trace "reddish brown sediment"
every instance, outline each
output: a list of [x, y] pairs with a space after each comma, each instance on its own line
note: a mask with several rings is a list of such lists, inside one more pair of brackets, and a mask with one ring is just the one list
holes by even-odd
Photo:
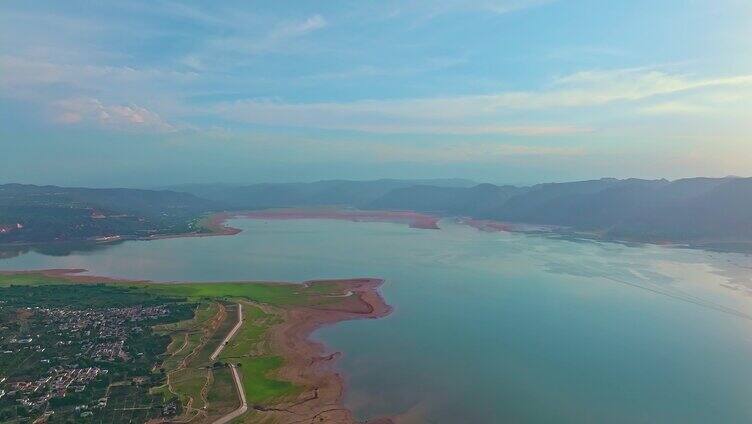
[[383, 222], [404, 223], [413, 228], [426, 229], [439, 229], [438, 222], [440, 218], [435, 216], [409, 211], [370, 211], [335, 209], [271, 209], [269, 210], [253, 211], [234, 214], [234, 216], [255, 219], [280, 220], [311, 219], [323, 219], [344, 220], [358, 222]]
[[[271, 328], [269, 341], [271, 349], [285, 358], [285, 364], [277, 375], [281, 379], [289, 381], [305, 389], [297, 398], [280, 403], [271, 408], [255, 408], [255, 413], [275, 422], [286, 423], [298, 423], [321, 422], [340, 424], [353, 424], [357, 422], [350, 411], [343, 404], [345, 385], [344, 378], [333, 368], [333, 363], [342, 353], [329, 353], [324, 345], [310, 339], [310, 335], [318, 328], [347, 320], [380, 318], [389, 314], [392, 309], [385, 302], [377, 290], [383, 280], [373, 279], [352, 279], [335, 281], [341, 288], [342, 297], [338, 297], [336, 302], [326, 302], [311, 306], [297, 306], [283, 309], [284, 321]], [[372, 423], [388, 424], [392, 422], [389, 418], [382, 418]], [[330, 285], [333, 281], [305, 283], [311, 285], [326, 283]]]
[[488, 232], [507, 232], [512, 231], [511, 226], [505, 223], [497, 221], [489, 220], [481, 220], [469, 218], [464, 218], [457, 221], [460, 223], [475, 228], [481, 231]]
[[215, 236], [234, 235], [240, 233], [242, 230], [232, 227], [226, 226], [226, 221], [235, 217], [239, 214], [228, 212], [221, 212], [212, 214], [201, 220], [201, 225], [202, 231], [176, 234], [153, 235], [145, 238], [145, 239], [150, 240], [189, 237], [202, 237]]
[[227, 220], [233, 218], [234, 214], [227, 212], [213, 214], [206, 218], [203, 223], [204, 228], [210, 231], [209, 235], [233, 235], [242, 231], [236, 228], [230, 227], [224, 224]]

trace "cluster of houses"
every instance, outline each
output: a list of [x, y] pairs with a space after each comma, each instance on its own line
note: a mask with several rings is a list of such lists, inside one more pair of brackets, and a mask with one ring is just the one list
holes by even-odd
[[102, 338], [120, 338], [127, 335], [129, 323], [151, 320], [167, 316], [170, 312], [166, 305], [142, 307], [138, 306], [117, 308], [74, 310], [62, 308], [34, 308], [34, 312], [41, 314], [43, 318], [50, 323], [57, 325], [60, 331], [85, 331], [87, 336], [94, 334]]
[[88, 385], [99, 376], [107, 374], [108, 370], [95, 367], [66, 369], [62, 367], [52, 367], [48, 375], [32, 381], [21, 380], [7, 383], [7, 390], [4, 394], [10, 397], [15, 397], [18, 403], [32, 409], [44, 407], [51, 398], [65, 397], [69, 391], [78, 392], [84, 391]]
[[[142, 321], [153, 320], [169, 315], [170, 309], [165, 305], [97, 309], [76, 310], [65, 308], [23, 308], [24, 315], [32, 318], [34, 325], [26, 329], [28, 333], [14, 334], [10, 326], [4, 326], [0, 332], [0, 354], [10, 360], [21, 358], [28, 375], [19, 375], [18, 368], [9, 370], [11, 374], [5, 377], [0, 374], [0, 402], [12, 402], [23, 406], [32, 411], [45, 411], [51, 399], [66, 397], [73, 393], [84, 392], [90, 384], [108, 374], [108, 364], [118, 361], [128, 361], [127, 339], [144, 331]], [[83, 405], [80, 414], [91, 414], [93, 409], [106, 407], [107, 399], [103, 398], [93, 405]]]

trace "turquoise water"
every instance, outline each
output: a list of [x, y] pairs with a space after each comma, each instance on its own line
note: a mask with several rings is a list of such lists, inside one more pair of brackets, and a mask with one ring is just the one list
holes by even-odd
[[53, 256], [31, 253], [0, 261], [0, 269], [85, 268], [95, 274], [159, 280], [299, 280], [336, 277], [372, 276], [386, 278], [383, 294], [396, 311], [385, 319], [347, 322], [319, 330], [314, 336], [344, 354], [337, 366], [347, 375], [347, 404], [362, 418], [396, 414], [402, 423], [491, 423], [502, 422], [563, 423], [752, 423], [752, 299], [752, 259], [741, 255], [565, 240], [519, 234], [485, 233], [450, 222], [441, 222], [442, 231], [420, 230], [389, 223], [357, 223], [319, 220], [283, 221], [236, 220], [230, 224], [245, 230], [237, 236], [127, 242], [104, 249]]

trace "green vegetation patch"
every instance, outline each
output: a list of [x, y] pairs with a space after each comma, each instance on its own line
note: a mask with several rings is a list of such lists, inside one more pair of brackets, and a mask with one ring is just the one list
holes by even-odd
[[[27, 307], [33, 308], [37, 307], [79, 309], [95, 309], [136, 306], [134, 305], [148, 306], [160, 304], [173, 303], [184, 300], [175, 297], [159, 296], [154, 296], [139, 290], [134, 290], [129, 287], [99, 284], [31, 285], [11, 285], [0, 288], [0, 297], [6, 306]], [[191, 315], [183, 313], [181, 317], [187, 317]]]
[[252, 404], [262, 404], [273, 400], [297, 395], [302, 389], [286, 381], [276, 380], [270, 376], [283, 365], [283, 358], [276, 356], [258, 356], [256, 357], [245, 357], [239, 360], [235, 360], [242, 375], [243, 385], [246, 393], [247, 401]]
[[[173, 299], [198, 300], [214, 300], [219, 298], [232, 299], [242, 298], [275, 306], [285, 306], [308, 305], [326, 303], [332, 301], [326, 296], [335, 296], [341, 294], [336, 281], [326, 281], [307, 286], [300, 284], [257, 282], [227, 282], [164, 284], [156, 283], [115, 282], [102, 281], [102, 285], [112, 286], [129, 289], [133, 293], [148, 293]], [[47, 275], [41, 272], [21, 272], [10, 274], [0, 274], [0, 287], [6, 287], [12, 285], [52, 285], [79, 284], [65, 276]]]
[[331, 302], [334, 301], [326, 296], [340, 295], [341, 291], [336, 282], [323, 282], [308, 286], [300, 284], [251, 282], [219, 282], [215, 283], [156, 284], [150, 283], [140, 285], [146, 291], [167, 296], [180, 297], [195, 300], [224, 298], [229, 299], [245, 299], [274, 306], [288, 306], [311, 305]]
[[263, 403], [276, 399], [297, 395], [301, 389], [289, 382], [275, 379], [274, 375], [283, 364], [283, 358], [264, 354], [264, 348], [265, 336], [271, 325], [278, 323], [280, 318], [276, 315], [264, 312], [261, 308], [244, 302], [243, 307], [244, 323], [233, 339], [225, 348], [220, 356], [220, 360], [237, 364], [241, 373], [247, 399], [250, 403]]
[[193, 399], [191, 407], [198, 410], [204, 406], [204, 402], [202, 398], [202, 389], [207, 385], [208, 379], [208, 370], [205, 368], [195, 368], [191, 367], [180, 370], [171, 375], [169, 380], [173, 389], [179, 396], [182, 404], [187, 404], [189, 399]]
[[240, 403], [231, 372], [229, 368], [224, 367], [212, 370], [213, 376], [212, 381], [207, 395], [208, 411], [209, 415], [218, 416], [228, 413], [238, 407]]
[[[236, 335], [226, 346], [220, 356], [221, 359], [233, 359], [249, 355], [259, 343], [264, 340], [264, 335], [272, 324], [279, 322], [279, 318], [275, 315], [266, 313], [258, 307], [248, 304], [243, 304], [243, 314], [244, 322]], [[233, 316], [233, 324], [237, 322]]]
[[13, 285], [39, 285], [62, 284], [69, 284], [69, 281], [61, 277], [57, 276], [45, 275], [41, 273], [15, 273], [13, 274], [0, 274], [0, 287], [3, 287]]

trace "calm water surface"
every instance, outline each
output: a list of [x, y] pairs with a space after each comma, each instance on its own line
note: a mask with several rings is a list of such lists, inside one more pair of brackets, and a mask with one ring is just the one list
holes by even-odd
[[445, 221], [440, 231], [419, 230], [389, 223], [357, 223], [319, 220], [283, 221], [236, 220], [230, 224], [245, 230], [237, 236], [126, 242], [106, 249], [52, 256], [32, 252], [0, 261], [0, 269], [85, 268], [95, 274], [169, 281], [274, 280], [299, 280], [336, 277], [375, 276], [387, 279], [382, 293], [396, 311], [386, 319], [348, 322], [317, 331], [315, 337], [345, 353], [338, 365], [348, 377], [347, 404], [362, 418], [396, 414], [401, 422], [460, 423], [530, 422], [535, 423], [743, 423], [752, 421], [752, 298], [749, 294], [752, 260], [747, 256], [661, 248], [571, 241], [517, 234], [484, 233]]

